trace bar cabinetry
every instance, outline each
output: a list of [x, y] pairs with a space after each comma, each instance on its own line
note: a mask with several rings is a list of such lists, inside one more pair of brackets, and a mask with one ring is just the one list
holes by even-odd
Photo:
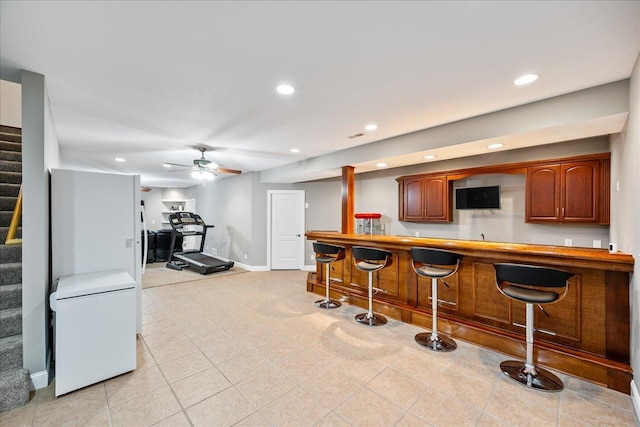
[[[374, 287], [379, 289], [374, 296], [374, 310], [395, 319], [429, 328], [431, 323], [431, 288], [429, 280], [418, 277], [412, 269], [409, 249], [413, 246], [450, 250], [465, 255], [460, 271], [445, 280], [448, 286], [439, 284], [439, 328], [444, 334], [519, 357], [524, 359], [524, 305], [504, 297], [496, 288], [494, 262], [511, 262], [560, 268], [573, 272], [567, 295], [558, 303], [544, 305], [544, 311], [536, 308], [535, 325], [536, 356], [540, 364], [627, 393], [631, 379], [629, 329], [629, 274], [633, 269], [633, 257], [625, 254], [609, 254], [608, 250], [500, 243], [388, 236], [368, 236], [309, 231], [306, 235], [308, 239], [345, 246], [347, 256], [332, 269], [332, 296], [366, 308], [367, 301], [367, 275], [353, 267], [351, 247], [357, 245], [386, 249], [393, 253], [393, 264], [374, 275]], [[310, 273], [307, 282], [308, 291], [324, 294], [324, 269], [318, 267], [316, 273]]]

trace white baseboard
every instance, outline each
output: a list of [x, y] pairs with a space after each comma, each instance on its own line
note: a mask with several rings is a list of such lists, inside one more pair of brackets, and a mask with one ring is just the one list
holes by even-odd
[[633, 406], [635, 410], [636, 424], [640, 426], [640, 394], [634, 380], [632, 380], [631, 383], [631, 398]]
[[234, 265], [244, 269], [252, 272], [265, 271], [270, 271], [268, 267], [266, 266], [252, 266], [248, 265], [235, 261], [234, 260]]
[[49, 380], [49, 374], [48, 370], [44, 370], [30, 375], [30, 389], [35, 390], [45, 388], [47, 387], [49, 383], [48, 378]]
[[316, 271], [316, 265], [314, 264], [310, 265], [305, 265], [302, 269], [302, 271]]

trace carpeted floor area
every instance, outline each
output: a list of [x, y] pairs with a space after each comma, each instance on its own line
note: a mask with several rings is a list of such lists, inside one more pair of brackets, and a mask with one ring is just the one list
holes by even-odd
[[228, 270], [202, 275], [195, 271], [188, 268], [179, 271], [166, 268], [166, 262], [147, 264], [145, 273], [142, 277], [142, 288], [145, 289], [161, 286], [194, 281], [203, 280], [208, 280], [214, 278], [247, 272], [247, 270], [235, 266]]

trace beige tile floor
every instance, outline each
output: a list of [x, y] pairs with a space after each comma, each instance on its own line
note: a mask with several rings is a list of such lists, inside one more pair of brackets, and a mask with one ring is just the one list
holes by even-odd
[[561, 394], [549, 394], [530, 391], [505, 379], [497, 367], [503, 355], [459, 341], [455, 353], [435, 354], [419, 347], [412, 337], [422, 329], [395, 321], [373, 329], [356, 323], [352, 317], [363, 309], [347, 305], [328, 311], [315, 308], [313, 302], [320, 297], [306, 292], [304, 272], [261, 272], [236, 275], [146, 289], [143, 296], [144, 330], [138, 341], [138, 365], [135, 371], [56, 398], [52, 386], [37, 392], [27, 406], [0, 414], [1, 427], [20, 426], [297, 426], [591, 426], [632, 426], [636, 424], [629, 396], [564, 375], [565, 389]]

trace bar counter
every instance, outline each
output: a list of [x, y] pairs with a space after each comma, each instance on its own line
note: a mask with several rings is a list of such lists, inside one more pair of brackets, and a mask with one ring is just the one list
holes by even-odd
[[[331, 297], [367, 308], [367, 274], [354, 268], [351, 253], [351, 246], [365, 246], [389, 250], [394, 255], [392, 264], [374, 275], [374, 311], [395, 319], [427, 328], [431, 326], [430, 280], [416, 275], [411, 266], [410, 248], [415, 246], [447, 250], [463, 254], [464, 259], [457, 273], [446, 280], [449, 287], [439, 286], [438, 330], [448, 336], [505, 353], [525, 360], [525, 304], [513, 301], [500, 294], [496, 286], [493, 263], [508, 262], [559, 268], [573, 272], [566, 297], [556, 303], [545, 305], [545, 313], [535, 310], [535, 359], [537, 364], [629, 394], [632, 375], [630, 360], [630, 330], [629, 273], [633, 271], [634, 260], [631, 255], [619, 253], [611, 254], [605, 249], [598, 249], [396, 236], [346, 234], [324, 231], [309, 231], [305, 234], [308, 240], [345, 246], [346, 258], [331, 265]], [[325, 295], [325, 267], [318, 263], [316, 270], [308, 275], [307, 291]]]

